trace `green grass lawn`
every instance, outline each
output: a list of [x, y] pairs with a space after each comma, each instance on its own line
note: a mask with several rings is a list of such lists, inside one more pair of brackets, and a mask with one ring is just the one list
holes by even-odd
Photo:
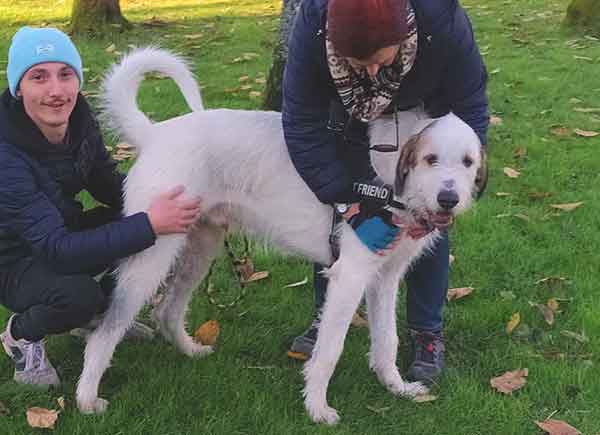
[[[283, 289], [283, 285], [310, 277], [310, 265], [298, 258], [280, 255], [255, 243], [252, 254], [258, 270], [269, 270], [270, 278], [250, 285], [246, 300], [231, 310], [221, 311], [210, 305], [201, 291], [195, 296], [188, 316], [190, 331], [208, 319], [219, 319], [222, 329], [216, 354], [202, 360], [189, 360], [159, 339], [152, 343], [120, 345], [101, 385], [101, 395], [112, 402], [107, 414], [99, 417], [81, 416], [74, 405], [74, 389], [82, 364], [83, 342], [69, 336], [50, 337], [47, 348], [64, 381], [59, 391], [39, 392], [14, 385], [9, 358], [0, 357], [0, 400], [8, 410], [8, 416], [0, 410], [0, 434], [30, 434], [24, 411], [31, 406], [56, 408], [56, 398], [63, 396], [67, 402], [54, 434], [303, 434], [307, 433], [497, 435], [542, 433], [533, 422], [550, 417], [568, 422], [587, 435], [600, 435], [600, 383], [598, 376], [600, 343], [599, 238], [600, 137], [579, 137], [574, 130], [600, 131], [600, 35], [569, 33], [560, 27], [568, 0], [465, 0], [490, 74], [489, 91], [492, 113], [503, 121], [490, 129], [491, 177], [486, 196], [453, 227], [451, 287], [473, 286], [476, 290], [469, 297], [449, 303], [446, 309], [448, 370], [434, 392], [440, 397], [434, 402], [418, 404], [395, 398], [380, 386], [367, 367], [368, 333], [363, 329], [352, 329], [329, 391], [330, 404], [341, 411], [341, 424], [333, 428], [313, 425], [303, 410], [301, 365], [285, 357], [288, 344], [309, 322], [312, 301], [310, 285]], [[102, 72], [132, 45], [160, 45], [186, 55], [193, 63], [207, 107], [258, 108], [261, 100], [251, 92], [262, 92], [278, 24], [279, 0], [261, 0], [121, 0], [123, 12], [135, 25], [131, 31], [76, 41], [84, 59], [87, 93], [94, 103]], [[21, 24], [67, 26], [71, 1], [5, 0], [0, 7], [0, 70], [4, 70], [10, 37]], [[159, 121], [188, 111], [173, 83], [154, 78], [143, 83], [140, 100], [143, 109]], [[490, 388], [490, 378], [518, 368], [529, 368], [528, 385], [509, 397]], [[234, 280], [222, 259], [214, 281], [227, 291], [218, 295], [223, 301], [235, 296]], [[535, 304], [545, 304], [552, 297], [560, 304], [553, 326], [547, 324]], [[505, 331], [506, 322], [518, 311], [522, 322], [510, 337]], [[580, 202], [584, 204], [568, 213], [550, 205]], [[518, 179], [504, 175], [504, 166], [520, 171]], [[401, 326], [405, 316], [403, 302], [397, 310]], [[401, 329], [401, 358], [406, 352], [406, 342]], [[0, 325], [10, 313], [0, 309]], [[0, 72], [0, 85], [6, 85], [5, 75]], [[574, 339], [570, 332], [586, 336]]]

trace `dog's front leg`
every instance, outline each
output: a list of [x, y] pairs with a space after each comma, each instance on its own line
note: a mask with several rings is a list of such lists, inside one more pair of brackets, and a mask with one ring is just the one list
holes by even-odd
[[398, 269], [397, 265], [392, 262], [385, 265], [383, 269], [377, 286], [369, 287], [366, 294], [371, 345], [369, 357], [370, 368], [375, 372], [380, 382], [393, 394], [411, 398], [418, 394], [423, 394], [427, 392], [427, 388], [418, 382], [405, 382], [402, 378], [396, 364], [398, 344], [398, 340], [396, 320], [396, 304], [399, 282], [403, 271]]
[[366, 270], [357, 270], [355, 261], [344, 261], [343, 257], [328, 270], [329, 280], [326, 301], [321, 315], [317, 340], [311, 358], [304, 367], [305, 384], [304, 394], [305, 398], [305, 406], [312, 420], [320, 423], [335, 424], [339, 419], [337, 411], [328, 405], [326, 396], [328, 385], [338, 360], [343, 350], [344, 342], [352, 317], [359, 304], [369, 278], [373, 274]]

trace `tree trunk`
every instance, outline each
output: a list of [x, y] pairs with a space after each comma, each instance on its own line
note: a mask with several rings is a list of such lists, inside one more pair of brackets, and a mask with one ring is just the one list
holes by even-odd
[[129, 23], [123, 16], [120, 9], [119, 0], [74, 0], [73, 4], [71, 20], [71, 31], [73, 34], [90, 33], [102, 33], [107, 25], [111, 25], [119, 27], [129, 27]]
[[586, 27], [594, 30], [600, 32], [600, 0], [572, 0], [567, 9], [567, 13], [565, 21], [569, 25]]
[[273, 52], [273, 63], [268, 75], [263, 103], [263, 109], [270, 110], [281, 111], [282, 103], [282, 85], [283, 73], [287, 56], [287, 41], [292, 28], [295, 16], [301, 0], [283, 0], [282, 12], [280, 22], [279, 38]]

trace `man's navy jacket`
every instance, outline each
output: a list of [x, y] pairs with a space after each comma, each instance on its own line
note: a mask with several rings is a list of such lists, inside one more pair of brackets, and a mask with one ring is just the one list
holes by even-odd
[[[104, 145], [98, 125], [84, 98], [80, 95], [70, 119], [67, 145], [59, 146], [50, 144], [25, 112], [22, 103], [14, 98], [6, 91], [0, 98], [0, 271], [22, 259], [35, 256], [42, 259], [53, 269], [62, 273], [85, 273], [109, 265], [118, 259], [143, 250], [154, 243], [155, 236], [146, 213], [140, 213], [121, 219], [123, 175], [118, 172]], [[96, 199], [107, 206], [85, 211], [75, 195], [85, 189]]]
[[[332, 101], [339, 101], [326, 61], [325, 34], [327, 0], [304, 0], [298, 10], [288, 44], [288, 55], [283, 84], [283, 106], [282, 111], [284, 135], [293, 163], [301, 176], [320, 201], [326, 203], [352, 201], [351, 186], [357, 175], [352, 169], [355, 159], [369, 160], [367, 153], [356, 153], [348, 158], [349, 150], [342, 150], [335, 134], [327, 129]], [[410, 0], [416, 15], [418, 38], [418, 50], [414, 65], [402, 82], [394, 101], [400, 111], [423, 104], [430, 116], [437, 117], [452, 111], [474, 129], [483, 145], [487, 145], [487, 129], [489, 121], [486, 91], [487, 74], [474, 38], [470, 21], [456, 0]]]

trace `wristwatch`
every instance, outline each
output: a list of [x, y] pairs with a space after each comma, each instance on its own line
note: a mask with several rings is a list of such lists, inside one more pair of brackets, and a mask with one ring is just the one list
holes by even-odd
[[343, 215], [350, 210], [350, 205], [346, 203], [334, 203], [334, 205], [333, 205], [336, 212], [337, 213], [340, 215]]

